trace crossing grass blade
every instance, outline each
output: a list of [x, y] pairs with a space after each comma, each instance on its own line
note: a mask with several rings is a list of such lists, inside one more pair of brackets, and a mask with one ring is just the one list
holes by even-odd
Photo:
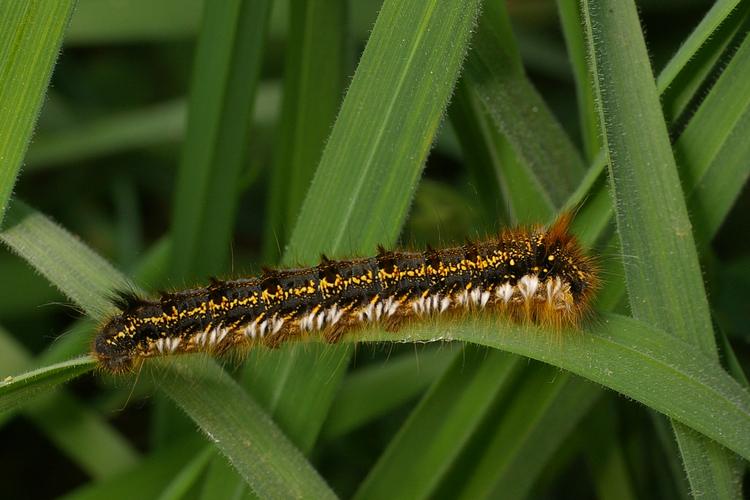
[[[537, 184], [539, 196], [551, 207], [560, 207], [575, 188], [584, 171], [582, 161], [575, 147], [557, 122], [540, 96], [528, 80], [523, 69], [503, 2], [488, 2], [484, 8], [472, 49], [466, 62], [466, 77], [498, 128], [506, 138], [529, 176]], [[538, 140], [539, 136], [545, 137], [543, 141]]]
[[750, 36], [746, 35], [729, 63], [676, 142], [675, 151], [676, 158], [681, 167], [682, 183], [693, 188], [688, 191], [688, 202], [697, 238], [705, 243], [712, 238], [738, 197], [750, 174], [750, 166], [746, 160], [750, 152], [750, 145], [744, 138], [750, 119], [750, 96], [747, 90], [746, 83], [750, 77]]
[[109, 300], [114, 290], [134, 290], [133, 285], [107, 262], [60, 226], [20, 201], [14, 201], [3, 229], [0, 233], [0, 240], [12, 250], [28, 262], [66, 295], [85, 310], [88, 315], [99, 320], [114, 312], [114, 307]]
[[[597, 322], [579, 332], [563, 332], [567, 341], [551, 346], [550, 333], [537, 327], [507, 324], [494, 318], [479, 318], [442, 325], [415, 325], [404, 330], [401, 341], [424, 341], [438, 338], [466, 341], [515, 353], [557, 366], [617, 391], [685, 424], [747, 458], [750, 457], [750, 397], [743, 387], [724, 371], [719, 364], [683, 340], [645, 323], [620, 315], [602, 314]], [[359, 338], [368, 341], [383, 341], [389, 334], [365, 331]]]
[[[428, 393], [398, 432], [359, 488], [355, 496], [359, 500], [400, 496], [404, 498], [429, 498], [457, 457], [466, 442], [476, 430], [488, 408], [499, 395], [509, 391], [522, 363], [520, 358], [500, 352], [489, 352], [473, 346], [466, 349], [443, 375], [440, 383], [436, 383], [431, 390], [441, 397], [433, 397]], [[402, 453], [406, 449], [418, 450], [420, 459], [409, 453]]]
[[155, 381], [201, 428], [243, 476], [255, 493], [262, 498], [336, 498], [333, 493], [314, 469], [268, 416], [227, 373], [214, 362], [203, 359], [170, 360], [157, 365]]
[[21, 407], [29, 402], [33, 397], [37, 397], [74, 378], [92, 370], [94, 366], [94, 360], [88, 356], [83, 356], [71, 360], [47, 366], [15, 376], [7, 376], [0, 384], [0, 413]]
[[543, 365], [532, 365], [534, 369], [527, 370], [523, 380], [514, 388], [514, 396], [507, 402], [502, 420], [472, 469], [473, 473], [462, 488], [461, 498], [467, 499], [492, 497], [515, 498], [526, 498], [544, 467], [565, 439], [595, 402], [603, 394], [600, 388], [568, 373], [561, 374], [556, 368]]
[[[289, 492], [308, 490], [323, 497], [330, 493], [325, 484], [297, 450], [281, 437], [285, 444], [269, 448], [263, 446], [249, 447], [241, 443], [231, 443], [231, 434], [236, 432], [237, 418], [243, 418], [242, 432], [250, 436], [256, 433], [260, 436], [279, 436], [279, 431], [233, 380], [226, 375], [212, 360], [195, 364], [196, 379], [187, 384], [184, 379], [187, 375], [174, 369], [171, 378], [158, 385], [181, 405], [208, 435], [223, 436], [217, 446], [232, 462], [253, 489], [260, 491], [275, 490], [279, 485], [288, 483]], [[83, 301], [80, 305], [94, 314], [96, 304], [114, 288], [127, 280], [111, 266], [67, 232], [33, 209], [24, 206], [16, 224], [2, 233], [4, 240], [8, 231], [17, 230], [11, 235], [29, 243], [19, 249], [19, 254], [41, 271], [68, 296]], [[32, 397], [48, 391], [73, 378], [92, 370], [96, 362], [88, 355], [68, 361], [51, 365], [7, 379], [0, 384], [0, 413], [20, 407]], [[259, 469], [255, 464], [262, 460], [266, 466]], [[76, 274], [78, 270], [88, 268], [89, 272]], [[60, 263], [58, 255], [65, 256], [64, 264]], [[55, 252], [41, 251], [46, 248], [55, 249]], [[214, 398], [222, 399], [224, 403], [218, 404]]]
[[[285, 253], [284, 264], [314, 263], [322, 251], [330, 255], [367, 254], [373, 252], [378, 244], [392, 245], [400, 231], [425, 161], [456, 79], [478, 11], [478, 1], [405, 1], [387, 0], [381, 9], [322, 156]], [[281, 350], [280, 357], [263, 356], [248, 363], [255, 381], [253, 390], [267, 394], [258, 399], [269, 402], [272, 414], [292, 439], [304, 450], [310, 450], [324, 421], [339, 381], [348, 363], [351, 351], [344, 346], [326, 348], [325, 354], [296, 347]]]
[[[610, 184], [615, 202], [617, 226], [622, 248], [630, 307], [634, 316], [659, 326], [693, 344], [708, 358], [718, 360], [710, 317], [690, 224], [640, 25], [633, 2], [621, 2], [606, 8], [584, 0], [582, 5], [596, 90], [600, 105], [600, 119], [609, 158]], [[713, 484], [711, 493], [729, 498], [739, 497], [736, 483], [725, 481], [732, 474], [723, 472], [735, 467], [735, 460], [729, 453], [702, 437], [695, 436], [676, 424], [675, 430], [693, 490]]]
[[740, 0], [718, 0], [711, 8], [663, 69], [657, 78], [657, 87], [662, 94], [662, 103], [665, 116], [668, 122], [674, 121], [687, 111], [691, 103], [699, 93], [724, 53], [731, 48], [733, 35], [739, 32], [750, 14], [750, 5]]
[[389, 360], [381, 365], [363, 368], [352, 373], [343, 382], [321, 432], [321, 439], [335, 439], [379, 417], [400, 406], [423, 391], [447, 369], [455, 355], [454, 350], [442, 346], [428, 351], [415, 353], [410, 352]]
[[81, 500], [107, 498], [113, 500], [126, 500], [135, 496], [139, 498], [155, 498], [163, 491], [170, 479], [177, 475], [189, 460], [205, 446], [204, 440], [197, 435], [188, 437], [168, 447], [159, 450], [149, 455], [132, 467], [108, 479], [88, 484], [63, 497], [67, 500]]

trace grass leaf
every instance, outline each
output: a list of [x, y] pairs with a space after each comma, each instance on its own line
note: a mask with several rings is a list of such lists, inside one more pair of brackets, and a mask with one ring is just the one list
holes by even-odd
[[[617, 226], [621, 243], [630, 307], [634, 316], [657, 325], [697, 346], [707, 357], [718, 360], [710, 317], [690, 224], [643, 37], [635, 6], [630, 2], [621, 2], [606, 8], [584, 0], [583, 9], [588, 35], [589, 50], [600, 107], [600, 119], [610, 162], [610, 183], [615, 201]], [[690, 453], [684, 459], [693, 489], [713, 481], [703, 474], [729, 467], [734, 458], [703, 438], [694, 439], [676, 424], [675, 429], [683, 453]], [[731, 484], [725, 483], [710, 493], [729, 497], [739, 496]], [[706, 467], [694, 467], [700, 460]]]
[[256, 494], [263, 498], [336, 498], [333, 493], [300, 452], [271, 420], [228, 374], [210, 359], [181, 359], [177, 360], [160, 360], [155, 381], [200, 427], [226, 456], [243, 476]]
[[574, 189], [583, 173], [583, 164], [577, 151], [570, 140], [554, 118], [541, 97], [529, 82], [521, 65], [503, 2], [488, 2], [484, 9], [472, 49], [466, 63], [466, 76], [498, 128], [506, 138], [539, 187], [539, 194], [550, 207], [560, 207]]
[[346, 2], [341, 0], [322, 2], [290, 2], [289, 9], [288, 52], [285, 56], [284, 97], [275, 164], [271, 174], [264, 242], [264, 255], [268, 263], [279, 259], [279, 247], [287, 242], [320, 159], [327, 138], [337, 114], [344, 89], [344, 77], [347, 73], [346, 60], [347, 37], [343, 29], [346, 19]]
[[1, 2], [0, 7], [0, 52], [0, 133], [0, 224], [2, 224], [9, 199], [26, 151], [47, 87], [69, 18], [75, 4], [75, 0], [62, 0], [54, 2]]
[[26, 404], [32, 398], [48, 392], [57, 386], [93, 369], [95, 364], [94, 360], [89, 356], [84, 356], [64, 362], [50, 365], [15, 376], [9, 376], [0, 382], [0, 414]]
[[[373, 252], [378, 243], [391, 245], [398, 235], [458, 72], [478, 10], [478, 1], [407, 1], [387, 0], [381, 10], [322, 156], [285, 253], [284, 262], [288, 265], [316, 260], [321, 251], [334, 255]], [[338, 381], [346, 367], [351, 352], [345, 347], [328, 348], [324, 355], [294, 347], [281, 350], [282, 360], [266, 356], [249, 364], [257, 391], [267, 393], [260, 400], [269, 402], [272, 413], [293, 440], [304, 450], [310, 450], [324, 421]], [[329, 203], [332, 198], [342, 203]]]
[[230, 244], [239, 194], [238, 182], [245, 160], [255, 94], [258, 82], [270, 4], [269, 0], [252, 1], [233, 0], [225, 2], [207, 2], [195, 57], [188, 108], [188, 121], [173, 205], [172, 237], [174, 242], [171, 263], [172, 278], [184, 280], [224, 272], [230, 253]]

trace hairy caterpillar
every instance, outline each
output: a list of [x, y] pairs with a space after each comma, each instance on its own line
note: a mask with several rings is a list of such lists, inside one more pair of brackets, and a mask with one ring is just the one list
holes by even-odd
[[147, 357], [196, 352], [221, 353], [233, 348], [245, 348], [260, 344], [272, 347], [309, 335], [322, 335], [328, 342], [336, 342], [346, 333], [368, 325], [378, 324], [389, 330], [396, 330], [404, 321], [461, 311], [491, 309], [517, 320], [551, 325], [555, 327], [576, 326], [588, 310], [591, 297], [598, 283], [596, 266], [568, 231], [570, 216], [564, 215], [548, 229], [537, 227], [506, 230], [496, 237], [451, 248], [426, 250], [421, 252], [392, 252], [381, 249], [376, 257], [336, 261], [323, 257], [319, 265], [307, 268], [264, 271], [263, 276], [229, 281], [214, 280], [206, 287], [164, 294], [157, 300], [148, 300], [129, 294], [121, 294], [118, 305], [122, 312], [105, 323], [94, 340], [93, 353], [102, 368], [112, 372], [127, 372]]

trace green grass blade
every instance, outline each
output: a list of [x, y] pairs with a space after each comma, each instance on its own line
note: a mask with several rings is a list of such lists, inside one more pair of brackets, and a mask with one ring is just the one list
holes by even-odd
[[458, 357], [433, 388], [440, 393], [441, 398], [426, 396], [391, 441], [354, 496], [361, 500], [375, 498], [429, 498], [463, 447], [459, 444], [465, 443], [476, 430], [488, 408], [497, 397], [511, 388], [511, 383], [522, 364], [520, 358], [496, 351], [488, 353], [482, 349], [474, 347], [465, 350], [464, 355]]
[[[586, 436], [585, 451], [588, 465], [592, 472], [594, 483], [598, 497], [603, 500], [634, 500], [638, 498], [634, 490], [634, 486], [628, 470], [628, 464], [625, 455], [626, 447], [618, 426], [616, 408], [611, 398], [607, 398], [596, 406], [584, 423]], [[679, 472], [683, 474], [680, 467]]]
[[155, 382], [181, 407], [190, 415], [211, 440], [229, 459], [246, 480], [256, 494], [263, 498], [336, 498], [333, 493], [313, 468], [282, 432], [231, 377], [214, 362], [206, 359], [176, 360], [159, 363]]
[[48, 218], [19, 201], [15, 201], [11, 207], [4, 227], [0, 233], [0, 240], [21, 257], [26, 260], [55, 286], [85, 310], [88, 315], [96, 319], [101, 319], [114, 312], [114, 306], [110, 303], [108, 295], [114, 290], [131, 290], [134, 286], [107, 262], [68, 232]]
[[695, 188], [689, 191], [688, 203], [698, 239], [708, 242], [713, 237], [738, 197], [750, 174], [750, 165], [747, 159], [750, 154], [750, 141], [745, 140], [750, 120], [750, 95], [747, 91], [747, 82], [750, 77], [750, 36], [746, 36], [739, 48], [675, 144], [675, 156], [682, 169], [682, 183]]
[[748, 17], [750, 6], [740, 0], [718, 0], [707, 13], [663, 69], [657, 79], [657, 87], [663, 95], [662, 102], [664, 113], [668, 121], [673, 121], [682, 115], [699, 92], [724, 52], [731, 46], [733, 34], [737, 32]]
[[212, 500], [218, 498], [232, 498], [236, 499], [247, 498], [253, 498], [252, 491], [248, 489], [245, 481], [240, 478], [238, 479], [236, 470], [229, 465], [223, 457], [215, 457], [212, 462], [200, 490], [200, 500]]
[[335, 439], [387, 413], [391, 410], [402, 405], [422, 392], [442, 373], [447, 369], [455, 355], [453, 349], [442, 348], [416, 353], [406, 353], [395, 358], [390, 358], [386, 363], [366, 367], [355, 371], [346, 377], [341, 386], [321, 433], [322, 439]]
[[592, 61], [600, 104], [600, 114], [609, 155], [611, 185], [616, 203], [617, 224], [625, 260], [626, 277], [631, 306], [635, 316], [658, 325], [700, 347], [707, 356], [716, 357], [716, 349], [702, 279], [680, 183], [661, 111], [645, 45], [634, 6], [626, 1], [616, 9], [607, 9], [588, 3], [584, 4], [591, 43]]
[[576, 149], [554, 118], [544, 102], [525, 76], [517, 54], [504, 4], [500, 2], [488, 2], [484, 9], [472, 49], [466, 62], [466, 76], [498, 128], [507, 139], [513, 149], [539, 185], [540, 193], [551, 207], [560, 207], [574, 189], [583, 174], [582, 161]]
[[207, 2], [195, 57], [188, 108], [188, 120], [173, 205], [172, 237], [174, 242], [170, 273], [173, 278], [183, 280], [224, 272], [230, 253], [230, 245], [239, 193], [238, 182], [245, 159], [255, 93], [259, 76], [270, 1], [231, 0], [226, 2]]
[[[703, 283], [686, 208], [635, 6], [629, 2], [621, 2], [607, 8], [586, 1], [582, 4], [588, 33], [589, 48], [599, 103], [601, 122], [610, 161], [610, 182], [615, 200], [617, 225], [622, 248], [629, 301], [634, 316], [657, 325], [697, 346], [709, 359], [718, 359]], [[685, 442], [680, 451], [691, 454], [684, 458], [692, 488], [715, 481], [703, 474], [732, 466], [733, 457], [700, 436], [695, 439], [675, 425], [678, 441]], [[737, 496], [729, 483], [710, 492], [730, 498]], [[694, 467], [699, 460], [705, 467]]]
[[510, 215], [506, 207], [507, 199], [501, 188], [502, 174], [502, 158], [496, 144], [499, 140], [498, 133], [488, 118], [484, 115], [482, 106], [475, 94], [469, 87], [465, 79], [461, 78], [458, 82], [449, 109], [449, 115], [452, 127], [458, 139], [464, 163], [472, 178], [473, 183], [482, 206], [486, 222], [490, 228], [510, 224]]
[[742, 478], [746, 464], [737, 456], [730, 453], [719, 444], [697, 433], [692, 429], [680, 423], [673, 422], [673, 427], [682, 459], [684, 468], [687, 472], [692, 496], [698, 498], [706, 496], [715, 498], [736, 499], [744, 498], [742, 491]]
[[[567, 341], [551, 345], [549, 332], [537, 327], [507, 324], [494, 318], [478, 318], [437, 326], [427, 324], [410, 326], [399, 333], [400, 341], [424, 341], [440, 339], [462, 340], [512, 352], [557, 366], [617, 391], [683, 423], [740, 454], [746, 459], [750, 457], [750, 396], [741, 385], [722, 369], [716, 360], [708, 357], [684, 340], [642, 322], [619, 315], [602, 314], [596, 323], [584, 328], [581, 333], [563, 331]], [[393, 340], [393, 333], [366, 331], [359, 335], [360, 340], [375, 341]]]
[[591, 75], [588, 69], [587, 62], [585, 32], [580, 28], [583, 24], [579, 3], [566, 0], [557, 0], [558, 11], [560, 22], [575, 80], [578, 110], [582, 139], [586, 158], [588, 162], [593, 161], [601, 149], [601, 134], [598, 115], [595, 103], [595, 98], [591, 83]]
[[324, 148], [325, 143], [338, 111], [344, 88], [344, 76], [347, 72], [346, 63], [346, 2], [341, 0], [322, 2], [291, 2], [289, 6], [289, 27], [285, 59], [284, 94], [276, 159], [271, 175], [264, 243], [264, 254], [268, 262], [275, 261], [280, 257], [279, 247], [287, 242]]
[[461, 498], [465, 499], [495, 497], [524, 499], [528, 495], [541, 471], [568, 435], [602, 393], [600, 388], [568, 373], [561, 374], [554, 367], [533, 365], [534, 369], [528, 370], [528, 374], [514, 392], [516, 396], [507, 403], [507, 411], [475, 466], [462, 491]]
[[64, 32], [75, 4], [75, 0], [63, 0], [55, 2], [1, 2], [0, 9], [0, 60], [0, 112], [0, 224], [2, 224], [14, 184], [24, 158], [31, 135], [44, 98], [54, 63], [58, 55]]
[[0, 414], [22, 406], [28, 403], [31, 398], [39, 396], [72, 379], [93, 369], [95, 364], [94, 360], [89, 356], [83, 356], [64, 362], [50, 365], [15, 376], [9, 376], [0, 382]]
[[[0, 415], [0, 425], [13, 417], [15, 410], [21, 410], [63, 453], [74, 461], [85, 471], [94, 478], [103, 478], [108, 477], [134, 464], [138, 456], [137, 452], [106, 422], [67, 393], [58, 393], [44, 398], [15, 399], [18, 403]], [[32, 361], [31, 355], [0, 326], [0, 381], [6, 377], [20, 372], [29, 366]]]
[[[322, 157], [285, 254], [285, 263], [312, 262], [322, 251], [334, 255], [373, 252], [378, 243], [392, 245], [401, 228], [424, 163], [455, 81], [478, 10], [478, 1], [404, 1], [388, 0], [383, 5]], [[268, 394], [258, 399], [269, 401], [274, 415], [291, 438], [304, 450], [310, 449], [325, 418], [335, 390], [350, 356], [348, 348], [327, 348], [325, 355], [296, 348], [282, 351], [283, 361], [273, 357], [249, 363], [256, 390]]]
[[97, 414], [69, 394], [61, 393], [53, 393], [34, 400], [24, 410], [25, 415], [64, 453], [74, 461], [94, 479], [108, 478], [134, 465], [139, 458], [139, 454], [114, 428], [109, 425]]
[[212, 447], [207, 447], [198, 453], [176, 474], [173, 477], [167, 486], [159, 495], [158, 500], [178, 500], [184, 498], [204, 475], [205, 470], [216, 453]]

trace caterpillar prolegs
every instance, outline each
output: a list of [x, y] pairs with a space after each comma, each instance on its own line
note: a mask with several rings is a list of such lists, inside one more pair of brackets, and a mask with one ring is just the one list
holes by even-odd
[[377, 257], [331, 260], [323, 256], [318, 266], [298, 269], [265, 270], [261, 276], [225, 281], [213, 280], [208, 286], [164, 294], [153, 301], [124, 293], [117, 302], [121, 312], [104, 324], [94, 341], [93, 352], [103, 369], [113, 372], [127, 372], [147, 357], [196, 352], [222, 353], [235, 348], [247, 348], [259, 344], [273, 347], [311, 335], [320, 335], [330, 342], [337, 342], [344, 335], [370, 325], [379, 325], [389, 330], [397, 330], [405, 321], [472, 311], [490, 310], [517, 320], [543, 324], [555, 327], [576, 326], [588, 311], [591, 297], [598, 283], [596, 266], [568, 231], [570, 216], [564, 215], [550, 227], [514, 228], [485, 240], [448, 248], [409, 252], [379, 250]]

